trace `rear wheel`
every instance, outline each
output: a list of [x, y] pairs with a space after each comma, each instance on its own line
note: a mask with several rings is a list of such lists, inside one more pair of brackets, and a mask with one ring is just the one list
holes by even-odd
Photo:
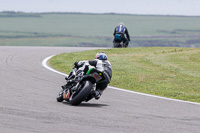
[[120, 43], [116, 42], [114, 42], [113, 45], [114, 48], [116, 48], [120, 47]]
[[92, 87], [92, 83], [89, 81], [85, 81], [85, 84], [84, 82], [83, 86], [81, 90], [77, 95], [73, 96], [74, 97], [70, 100], [70, 104], [73, 105], [79, 105], [84, 99], [85, 101], [85, 98], [89, 95], [91, 91], [93, 86]]

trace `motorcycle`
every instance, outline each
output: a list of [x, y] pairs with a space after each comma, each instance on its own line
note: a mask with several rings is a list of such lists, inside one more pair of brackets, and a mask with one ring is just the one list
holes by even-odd
[[105, 79], [106, 81], [104, 74], [100, 71], [96, 69], [93, 67], [85, 66], [89, 68], [88, 69], [87, 73], [85, 74], [84, 70], [78, 70], [74, 68], [71, 72], [72, 73], [70, 77], [68, 77], [68, 81], [66, 81], [71, 83], [66, 85], [62, 86], [62, 90], [59, 93], [57, 97], [57, 101], [60, 102], [61, 102], [64, 100], [71, 104], [76, 106], [80, 104], [80, 103], [84, 101], [87, 102], [93, 98], [92, 96], [94, 91], [95, 91], [96, 85], [96, 83], [103, 82]]
[[127, 47], [123, 41], [122, 37], [123, 39], [123, 35], [121, 34], [116, 34], [114, 39], [113, 42], [113, 47], [116, 48], [120, 48]]

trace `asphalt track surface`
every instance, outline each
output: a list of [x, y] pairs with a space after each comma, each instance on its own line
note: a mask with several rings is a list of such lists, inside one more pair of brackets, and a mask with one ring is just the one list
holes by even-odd
[[83, 103], [79, 106], [72, 106], [66, 103], [60, 103], [56, 102], [56, 97], [60, 89], [60, 86], [65, 83], [64, 76], [50, 71], [42, 66], [42, 62], [47, 56], [68, 52], [95, 49], [93, 48], [71, 48], [67, 47], [63, 48], [51, 47], [0, 47], [0, 129], [0, 133], [59, 133], [63, 132], [80, 133], [160, 133], [200, 133], [200, 104], [187, 103], [148, 96], [121, 91], [109, 88], [106, 89], [100, 100], [92, 100], [87, 103]]

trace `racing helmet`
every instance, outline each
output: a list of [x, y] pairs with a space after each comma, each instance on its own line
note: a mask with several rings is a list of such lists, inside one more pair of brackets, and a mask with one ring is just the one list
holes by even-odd
[[124, 24], [125, 23], [121, 22], [117, 25], [120, 26], [120, 25], [124, 26]]
[[107, 60], [107, 56], [106, 53], [102, 52], [100, 52], [96, 54], [95, 59], [103, 60]]

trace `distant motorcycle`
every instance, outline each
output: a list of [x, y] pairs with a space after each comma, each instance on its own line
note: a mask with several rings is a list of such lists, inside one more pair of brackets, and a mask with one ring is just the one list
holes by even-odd
[[113, 47], [116, 48], [122, 48], [127, 47], [123, 41], [123, 35], [121, 34], [116, 34], [113, 41]]
[[[94, 91], [96, 87], [96, 83], [101, 82], [105, 80], [105, 78], [104, 74], [93, 67], [90, 67], [85, 75], [83, 70], [78, 70], [74, 68], [71, 73], [72, 73], [70, 77], [68, 77], [68, 81], [69, 83], [71, 79], [72, 80], [74, 81], [69, 85], [65, 84], [67, 85], [62, 86], [62, 90], [60, 92], [57, 97], [57, 101], [60, 102], [61, 102], [64, 100], [68, 102], [72, 105], [78, 105], [82, 102], [84, 101], [88, 102], [91, 98], [92, 94]], [[89, 67], [88, 65], [87, 67]]]

